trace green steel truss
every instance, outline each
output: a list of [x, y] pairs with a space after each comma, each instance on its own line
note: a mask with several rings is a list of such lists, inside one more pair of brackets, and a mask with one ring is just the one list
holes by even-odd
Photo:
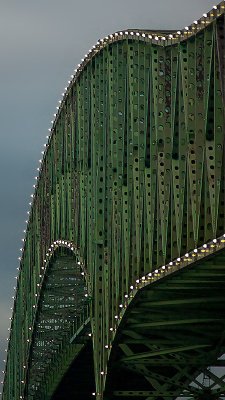
[[224, 249], [225, 213], [224, 145], [225, 133], [224, 109], [225, 95], [225, 25], [223, 1], [200, 19], [182, 31], [163, 32], [136, 30], [121, 31], [100, 40], [85, 57], [69, 84], [56, 116], [46, 148], [35, 190], [24, 242], [11, 325], [2, 400], [55, 400], [60, 398], [55, 390], [73, 363], [75, 369], [74, 376], [79, 376], [81, 366], [85, 372], [86, 352], [92, 342], [95, 385], [92, 394], [87, 384], [85, 396], [77, 393], [74, 399], [159, 399], [174, 399], [179, 396], [192, 399], [211, 398], [216, 399], [225, 396], [225, 380], [222, 372], [217, 373], [225, 364], [222, 355], [225, 351], [225, 253]]
[[[35, 324], [33, 328], [32, 346], [30, 351], [29, 360], [29, 367], [27, 372], [25, 393], [28, 398], [43, 398], [43, 392], [47, 394], [46, 377], [54, 373], [54, 382], [50, 385], [51, 391], [57, 384], [57, 374], [54, 368], [56, 362], [61, 363], [61, 374], [63, 368], [67, 369], [69, 364], [75, 357], [83, 347], [87, 341], [88, 337], [84, 335], [84, 326], [90, 322], [90, 315], [88, 295], [81, 269], [79, 259], [75, 258], [71, 250], [69, 253], [63, 248], [58, 248], [52, 257], [51, 262], [43, 278], [41, 296], [38, 303], [38, 308], [36, 313]], [[61, 359], [63, 353], [66, 353], [66, 365]]]

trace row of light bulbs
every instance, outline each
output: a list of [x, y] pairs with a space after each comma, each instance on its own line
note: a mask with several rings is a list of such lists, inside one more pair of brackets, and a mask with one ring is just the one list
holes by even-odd
[[[211, 17], [216, 17], [220, 15], [220, 11], [224, 10], [225, 6], [225, 1], [222, 1], [218, 6], [214, 5], [211, 11], [203, 14], [203, 17], [198, 20], [195, 20], [190, 26], [186, 26], [182, 31], [178, 30], [175, 34], [171, 34], [163, 36], [145, 33], [141, 32], [123, 31], [118, 32], [109, 35], [104, 38], [99, 40], [88, 52], [74, 71], [74, 75], [71, 75], [71, 80], [68, 80], [68, 85], [65, 90], [62, 94], [63, 99], [58, 101], [59, 105], [56, 108], [57, 112], [54, 115], [54, 120], [51, 121], [52, 127], [48, 129], [51, 135], [47, 135], [48, 143], [44, 143], [44, 149], [41, 153], [43, 157], [39, 161], [40, 165], [37, 169], [39, 176], [35, 176], [36, 183], [32, 185], [35, 190], [34, 194], [31, 194], [32, 201], [35, 198], [38, 185], [38, 181], [41, 175], [42, 165], [45, 159], [46, 152], [49, 146], [54, 129], [56, 123], [62, 108], [65, 102], [69, 92], [69, 90], [76, 80], [86, 65], [100, 50], [111, 42], [120, 40], [126, 37], [132, 37], [136, 36], [144, 39], [148, 39], [158, 41], [165, 41], [170, 39], [174, 39], [185, 37], [187, 33], [191, 33], [192, 30], [196, 29], [196, 26], [202, 28], [203, 23], [211, 21]], [[18, 257], [19, 261], [21, 261], [24, 250], [24, 246], [22, 250], [22, 256]], [[30, 212], [28, 209], [27, 213], [30, 217]], [[28, 226], [29, 219], [25, 221]], [[32, 202], [29, 202], [29, 205], [32, 206]], [[13, 290], [18, 290], [15, 286]], [[25, 242], [24, 237], [21, 241]], [[15, 300], [16, 296], [11, 297]], [[26, 234], [26, 230], [22, 231]], [[15, 277], [17, 280], [18, 282], [18, 277]], [[21, 270], [18, 267], [17, 270]]]
[[[78, 67], [74, 70], [75, 74], [70, 76], [73, 79], [68, 81], [68, 85], [65, 89], [65, 92], [62, 93], [63, 99], [59, 101], [60, 106], [56, 107], [58, 113], [54, 113], [54, 120], [51, 121], [52, 127], [48, 129], [50, 133], [50, 137], [48, 134], [46, 137], [48, 139], [48, 143], [45, 143], [44, 146], [45, 150], [42, 151], [43, 158], [38, 161], [42, 164], [45, 158], [46, 151], [49, 146], [53, 132], [53, 128], [54, 128], [63, 105], [65, 101], [72, 84], [74, 84], [76, 79], [87, 63], [102, 47], [110, 43], [114, 39], [119, 40], [120, 37], [127, 36], [134, 36], [146, 38], [153, 39], [157, 41], [161, 39], [161, 40], [176, 39], [176, 33], [174, 37], [174, 35], [170, 34], [166, 36], [160, 36], [142, 33], [140, 32], [124, 31], [120, 31], [105, 37], [104, 39], [101, 39], [89, 50], [84, 59], [81, 59], [81, 64], [78, 64]], [[186, 31], [191, 31], [195, 24], [200, 24], [203, 19], [201, 18], [200, 20], [196, 21], [190, 26], [186, 26], [183, 31], [177, 31], [177, 35], [182, 35]], [[209, 17], [213, 10], [217, 10], [219, 12], [220, 8], [225, 8], [224, 4], [225, 0], [217, 6], [215, 5], [210, 12], [203, 14], [203, 18]], [[38, 181], [40, 177], [40, 173], [42, 169], [42, 165], [36, 169], [39, 171], [39, 176], [35, 176], [35, 180]], [[35, 190], [35, 194], [31, 194], [32, 200], [35, 197], [37, 186], [37, 183], [32, 185]], [[26, 224], [28, 224], [30, 220], [25, 220]], [[28, 209], [27, 213], [30, 217], [30, 212]], [[29, 202], [29, 205], [32, 206], [32, 202]], [[26, 239], [22, 239], [23, 243]], [[26, 233], [26, 230], [23, 231]], [[21, 260], [21, 257], [18, 258]]]
[[[197, 21], [196, 19], [190, 26], [186, 26], [182, 31], [178, 30], [175, 34], [169, 34], [164, 36], [148, 34], [147, 33], [128, 31], [122, 31], [111, 34], [102, 39], [99, 40], [88, 52], [81, 61], [81, 64], [78, 64], [77, 68], [74, 70], [75, 74], [71, 75], [71, 80], [68, 80], [68, 84], [65, 90], [62, 94], [63, 98], [57, 102], [60, 104], [56, 107], [57, 111], [54, 115], [54, 120], [51, 121], [52, 127], [48, 129], [51, 135], [47, 135], [48, 143], [44, 143], [44, 148], [46, 149], [41, 152], [43, 157], [39, 161], [41, 166], [36, 169], [39, 173], [39, 176], [35, 176], [36, 184], [33, 184], [33, 188], [35, 189], [35, 193], [30, 195], [32, 199], [34, 199], [40, 176], [41, 176], [42, 164], [44, 162], [47, 149], [51, 141], [51, 139], [57, 120], [65, 102], [68, 94], [71, 87], [75, 82], [80, 73], [93, 56], [95, 56], [103, 47], [107, 45], [113, 41], [117, 41], [124, 38], [124, 36], [133, 36], [156, 40], [156, 41], [161, 40], [177, 39], [177, 35], [181, 36], [187, 33], [187, 31], [191, 32], [196, 25], [202, 26], [200, 25], [207, 18], [213, 17], [215, 13], [219, 14], [221, 10], [225, 8], [225, 1], [223, 1], [218, 5], [214, 5], [211, 11], [202, 15], [204, 16]], [[27, 213], [30, 217], [30, 212], [28, 209]], [[32, 202], [29, 202], [29, 205], [32, 206]], [[29, 220], [24, 221], [28, 224]], [[23, 238], [22, 241], [26, 241]], [[23, 231], [26, 233], [26, 230]], [[18, 258], [21, 260], [21, 257]]]
[[[183, 256], [178, 258], [145, 275], [140, 278], [135, 280], [134, 284], [130, 286], [130, 292], [124, 295], [125, 302], [119, 306], [118, 314], [114, 315], [115, 322], [114, 326], [109, 329], [112, 335], [113, 335], [110, 343], [105, 345], [105, 349], [110, 351], [112, 347], [112, 342], [114, 338], [120, 323], [127, 307], [140, 289], [160, 279], [166, 275], [173, 273], [178, 270], [186, 267], [193, 263], [197, 260], [202, 259], [210, 253], [220, 250], [225, 247], [225, 232], [221, 237], [215, 238], [210, 242], [204, 244], [198, 248], [196, 248]], [[99, 375], [106, 375], [108, 371], [101, 371]], [[96, 393], [91, 393], [94, 395]]]
[[[152, 272], [145, 275], [140, 279], [136, 279], [135, 284], [130, 286], [130, 293], [125, 295], [125, 303], [119, 305], [120, 310], [118, 314], [114, 316], [116, 323], [120, 321], [125, 310], [130, 301], [132, 300], [139, 289], [154, 282], [159, 279], [166, 274], [170, 274], [176, 270], [187, 266], [192, 263], [196, 260], [194, 257], [198, 256], [198, 258], [204, 258], [206, 254], [205, 253], [213, 252], [220, 249], [225, 246], [225, 233], [223, 236], [214, 239], [210, 242], [202, 245], [201, 247], [197, 248], [190, 252], [185, 254], [183, 257], [179, 257], [175, 260], [170, 262], [166, 265], [164, 265], [160, 268], [155, 270]], [[49, 261], [55, 250], [60, 246], [65, 247], [77, 254], [77, 249], [73, 242], [64, 240], [58, 240], [53, 242], [49, 248], [44, 261], [45, 265]], [[78, 265], [80, 265], [82, 269], [82, 275], [86, 275], [86, 272], [84, 268], [84, 264], [78, 260]], [[110, 331], [113, 332], [113, 336], [115, 335], [118, 327], [118, 324], [110, 328]], [[105, 349], [111, 349], [111, 344], [105, 345]], [[105, 370], [100, 372], [102, 376], [106, 374]], [[33, 327], [29, 327], [30, 332]], [[27, 368], [24, 364], [23, 369]], [[43, 278], [43, 274], [39, 276]], [[38, 296], [36, 292], [34, 296]], [[42, 286], [39, 283], [38, 286]], [[22, 380], [21, 383], [25, 383]], [[27, 341], [30, 342], [29, 338]], [[46, 267], [41, 267], [44, 269]], [[5, 362], [7, 360], [2, 360]], [[3, 380], [1, 383], [3, 384]], [[1, 372], [5, 373], [4, 371]]]
[[[45, 271], [48, 264], [56, 249], [60, 247], [62, 247], [67, 248], [73, 252], [76, 257], [78, 254], [77, 248], [75, 244], [73, 242], [66, 240], [56, 240], [49, 247], [44, 260], [43, 259], [44, 265], [41, 269]], [[83, 262], [78, 260], [77, 264], [80, 266], [81, 270], [81, 275], [85, 277], [86, 279], [86, 283], [88, 283], [87, 280], [87, 273]], [[39, 289], [39, 295], [35, 292], [35, 298], [39, 297], [40, 294], [40, 290], [44, 279], [45, 273], [44, 271], [43, 274], [38, 275], [42, 279], [41, 283], [37, 283], [37, 285]], [[38, 301], [36, 298], [36, 304], [32, 305], [37, 311], [37, 305]], [[8, 343], [8, 347], [9, 347], [10, 337], [10, 335], [8, 339], [8, 336], [6, 339]], [[33, 331], [33, 326], [29, 326], [29, 331]], [[13, 296], [14, 302], [14, 306], [16, 301], [16, 296]], [[28, 367], [25, 365], [22, 366], [24, 370]], [[12, 317], [8, 317], [11, 322], [13, 318], [13, 314]], [[24, 386], [25, 382], [26, 381], [22, 380], [21, 381], [21, 382]], [[8, 360], [4, 359], [3, 361], [6, 365], [7, 361]], [[4, 380], [2, 380], [1, 382], [2, 386], [4, 384]], [[89, 294], [85, 294], [85, 298], [89, 296]], [[7, 329], [9, 330], [11, 335], [11, 327]], [[5, 377], [5, 371], [3, 370], [2, 372]], [[30, 343], [30, 339], [27, 339], [27, 342]], [[20, 396], [20, 399], [23, 399], [23, 396]], [[14, 290], [16, 290], [16, 287], [14, 287]], [[7, 349], [5, 349], [5, 352], [7, 352]], [[11, 306], [11, 310], [13, 309]], [[0, 391], [0, 395], [2, 394]], [[88, 335], [91, 336], [91, 334]]]

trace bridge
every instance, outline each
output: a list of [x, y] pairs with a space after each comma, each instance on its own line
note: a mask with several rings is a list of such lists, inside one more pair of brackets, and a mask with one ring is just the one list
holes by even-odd
[[10, 331], [2, 400], [57, 400], [61, 399], [92, 400], [125, 400], [219, 399], [225, 397], [225, 169], [225, 114], [225, 2], [223, 1], [182, 31], [129, 30], [117, 32], [102, 39], [88, 52], [72, 76], [51, 127], [36, 183], [21, 258]]

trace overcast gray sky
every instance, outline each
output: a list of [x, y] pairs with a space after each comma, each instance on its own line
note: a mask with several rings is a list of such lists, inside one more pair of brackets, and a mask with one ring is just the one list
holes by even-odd
[[209, 0], [84, 0], [0, 0], [0, 144], [0, 180], [1, 184], [0, 199], [0, 252], [1, 256], [0, 267], [0, 367], [2, 371], [5, 354], [7, 330], [11, 313], [13, 291], [18, 264], [19, 250], [22, 245], [21, 239], [25, 228], [26, 213], [38, 164], [53, 113], [70, 76], [76, 66], [87, 51], [98, 39], [118, 30], [127, 28], [166, 29], [182, 28], [201, 16], [216, 3]]

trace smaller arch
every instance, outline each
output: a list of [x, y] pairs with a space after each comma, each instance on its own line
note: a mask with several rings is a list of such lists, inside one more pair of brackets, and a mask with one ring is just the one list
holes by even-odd
[[86, 269], [79, 255], [77, 248], [70, 242], [62, 240], [56, 240], [49, 248], [44, 261], [44, 267], [45, 271], [40, 286], [40, 291], [38, 297], [36, 315], [32, 329], [33, 332], [31, 342], [28, 360], [27, 373], [25, 385], [25, 398], [30, 399], [45, 399], [46, 391], [50, 386], [45, 384], [50, 379], [52, 379], [53, 371], [59, 361], [64, 357], [65, 361], [63, 370], [55, 371], [54, 382], [51, 386], [51, 391], [54, 391], [68, 368], [79, 353], [90, 339], [90, 315], [89, 311], [90, 297], [88, 286], [88, 279]]
[[[129, 400], [135, 399], [150, 398], [154, 400], [168, 398], [175, 399], [181, 396], [202, 399], [205, 393], [205, 398], [218, 400], [224, 393], [225, 382], [223, 374], [217, 376], [218, 367], [224, 368], [225, 362], [225, 330], [224, 311], [225, 297], [224, 293], [225, 277], [224, 261], [225, 257], [225, 235], [197, 248], [174, 261], [137, 280], [130, 288], [131, 292], [125, 296], [127, 305], [121, 305], [121, 313], [115, 316], [116, 323], [113, 328], [113, 339], [107, 348], [109, 354], [104, 399], [118, 400], [125, 397]], [[213, 381], [209, 392], [205, 386], [200, 384], [200, 375], [205, 375]]]

